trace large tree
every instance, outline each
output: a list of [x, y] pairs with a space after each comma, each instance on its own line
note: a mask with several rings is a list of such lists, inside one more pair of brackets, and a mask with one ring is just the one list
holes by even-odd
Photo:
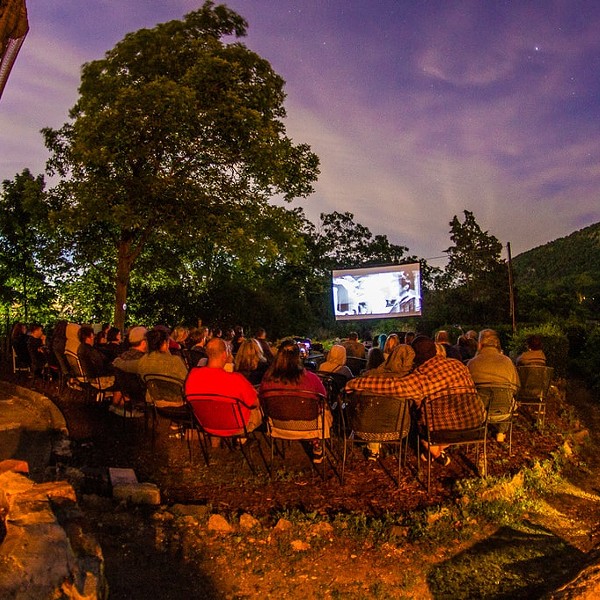
[[150, 240], [210, 237], [217, 244], [229, 232], [244, 229], [247, 219], [268, 206], [268, 199], [276, 195], [288, 200], [310, 194], [318, 172], [318, 159], [305, 144], [294, 145], [285, 133], [284, 80], [274, 72], [268, 62], [238, 42], [224, 43], [223, 36], [245, 36], [247, 21], [226, 7], [206, 1], [202, 8], [180, 19], [129, 34], [101, 59], [83, 66], [79, 99], [70, 112], [71, 121], [58, 130], [44, 129], [46, 144], [52, 154], [48, 164], [49, 173], [63, 177], [52, 193], [60, 206], [54, 218], [72, 236], [74, 260], [97, 268], [102, 277], [111, 277], [115, 286], [114, 322], [118, 326], [124, 325], [126, 297], [133, 267]]

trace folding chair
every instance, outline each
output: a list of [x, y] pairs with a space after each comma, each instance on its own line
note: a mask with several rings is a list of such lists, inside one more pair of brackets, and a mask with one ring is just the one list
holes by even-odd
[[94, 401], [100, 404], [111, 397], [113, 392], [114, 386], [103, 386], [101, 378], [97, 377], [89, 377], [84, 371], [78, 355], [66, 349], [65, 354], [65, 358], [72, 376], [71, 380], [73, 387], [80, 390], [84, 393], [86, 401]]
[[537, 366], [518, 366], [517, 369], [521, 386], [517, 394], [516, 399], [518, 407], [525, 406], [529, 406], [535, 409], [540, 428], [543, 429], [545, 421], [547, 397], [554, 372], [553, 367]]
[[[468, 423], [466, 426], [458, 428], [453, 423], [453, 416], [473, 413], [467, 407], [473, 403], [483, 403], [476, 392], [460, 391], [455, 392], [430, 398], [425, 398], [421, 404], [421, 411], [424, 422], [424, 432], [419, 430], [418, 443], [419, 452], [421, 438], [426, 439], [429, 447], [442, 445], [447, 446], [451, 445], [455, 446], [476, 445], [476, 464], [479, 468], [479, 457], [480, 447], [483, 447], [483, 462], [479, 471], [480, 476], [485, 477], [487, 473], [487, 411], [483, 410], [483, 419], [479, 422]], [[432, 455], [427, 451], [427, 492], [430, 493]], [[420, 472], [420, 459], [418, 463]]]
[[253, 431], [248, 431], [247, 427], [249, 410], [239, 398], [222, 394], [196, 393], [186, 394], [186, 400], [191, 409], [199, 442], [207, 467], [210, 463], [210, 437], [213, 436], [224, 440], [230, 448], [238, 446], [252, 473], [256, 476], [257, 472], [247, 448], [249, 439], [254, 439], [258, 443], [259, 451], [262, 457], [262, 452], [259, 441]]
[[156, 434], [156, 425], [159, 417], [163, 417], [176, 426], [183, 429], [183, 434], [187, 442], [190, 459], [192, 461], [192, 449], [187, 433], [194, 429], [194, 421], [189, 407], [185, 400], [182, 381], [175, 377], [159, 373], [154, 374], [143, 374], [142, 380], [146, 388], [146, 398], [145, 423], [147, 427], [148, 410], [152, 411], [152, 434]]
[[14, 347], [12, 347], [12, 359], [13, 373], [16, 374], [25, 372], [29, 373], [31, 369], [30, 368], [29, 356], [25, 357], [25, 356], [20, 357], [17, 353]]
[[356, 377], [360, 375], [361, 371], [365, 369], [367, 362], [366, 358], [351, 357], [347, 357], [346, 362], [346, 366], [351, 370], [352, 374]]
[[512, 448], [513, 417], [516, 406], [514, 387], [506, 386], [478, 385], [477, 390], [487, 412], [488, 416], [488, 425], [493, 425], [506, 424], [508, 428], [509, 452], [511, 456]]
[[343, 437], [343, 414], [344, 407], [343, 394], [345, 386], [348, 380], [343, 374], [332, 372], [317, 371], [316, 374], [321, 380], [326, 390], [328, 403], [334, 418], [334, 427], [336, 434], [341, 440]]
[[363, 392], [352, 392], [346, 396], [345, 423], [345, 429], [341, 480], [343, 485], [344, 479], [345, 467], [348, 455], [347, 449], [348, 443], [352, 448], [355, 443], [379, 443], [385, 445], [397, 446], [398, 452], [398, 475], [396, 483], [400, 485], [400, 478], [401, 468], [405, 462], [408, 445], [408, 437], [411, 422], [408, 399], [391, 396]]
[[[324, 395], [313, 391], [282, 388], [263, 390], [260, 394], [260, 403], [267, 422], [267, 431], [271, 444], [271, 474], [277, 440], [306, 442], [317, 439], [322, 442], [324, 454], [327, 447], [326, 441], [330, 436], [330, 419], [326, 410], [326, 399]], [[280, 456], [285, 460], [283, 448]]]

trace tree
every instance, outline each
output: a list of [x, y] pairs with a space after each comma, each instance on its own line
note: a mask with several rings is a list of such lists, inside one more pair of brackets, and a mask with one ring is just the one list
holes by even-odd
[[41, 264], [44, 259], [50, 259], [48, 228], [48, 209], [45, 203], [44, 180], [42, 174], [35, 177], [26, 169], [21, 173], [16, 175], [13, 181], [9, 180], [3, 181], [0, 199], [0, 238], [1, 242], [0, 265], [1, 296], [4, 303], [11, 307], [16, 305], [23, 309], [21, 319], [28, 321], [33, 310], [37, 319], [43, 314], [47, 314], [52, 297], [52, 291], [41, 272]]
[[472, 212], [465, 210], [463, 223], [455, 215], [450, 224], [450, 238], [454, 244], [446, 250], [450, 259], [443, 273], [436, 280], [436, 291], [429, 293], [428, 303], [432, 314], [440, 324], [457, 323], [486, 324], [501, 323], [508, 318], [509, 303], [508, 296], [508, 276], [505, 262], [501, 257], [502, 245], [496, 237], [481, 229]]
[[288, 200], [309, 195], [318, 174], [318, 159], [306, 144], [294, 145], [285, 135], [284, 83], [267, 62], [238, 42], [226, 44], [220, 38], [246, 35], [247, 22], [225, 6], [206, 1], [202, 8], [183, 18], [129, 34], [101, 59], [84, 65], [77, 104], [70, 111], [71, 121], [58, 130], [44, 129], [45, 143], [52, 153], [47, 170], [64, 178], [51, 192], [59, 207], [54, 217], [73, 237], [73, 256], [115, 282], [114, 323], [123, 327], [128, 287], [134, 265], [150, 240], [208, 236], [218, 244], [230, 230], [243, 223], [245, 215], [267, 207], [268, 199], [276, 194]]

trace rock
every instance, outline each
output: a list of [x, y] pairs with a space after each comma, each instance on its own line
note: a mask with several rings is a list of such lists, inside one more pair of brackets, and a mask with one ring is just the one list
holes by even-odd
[[160, 505], [160, 490], [155, 484], [149, 483], [137, 483], [135, 484], [126, 484], [113, 486], [113, 498], [118, 500], [130, 502], [133, 504], [154, 505], [155, 506]]
[[229, 533], [233, 532], [233, 528], [225, 518], [218, 514], [212, 514], [209, 519], [207, 527], [209, 531], [213, 531], [221, 533]]
[[310, 544], [301, 540], [293, 540], [290, 544], [293, 550], [298, 552], [303, 551], [309, 550], [311, 548]]
[[600, 550], [595, 550], [590, 555], [590, 559], [587, 566], [580, 571], [575, 578], [558, 589], [545, 596], [545, 600], [595, 600], [600, 597]]
[[34, 482], [28, 478], [21, 474], [10, 471], [0, 474], [0, 506], [9, 509], [13, 497], [29, 489], [34, 486]]
[[171, 507], [170, 512], [176, 516], [190, 516], [199, 521], [203, 521], [207, 516], [209, 512], [208, 506], [204, 505], [196, 505], [192, 504], [188, 505], [180, 504], [176, 504]]
[[288, 520], [281, 518], [280, 518], [277, 523], [273, 529], [274, 532], [283, 532], [290, 531], [293, 527], [292, 523]]
[[113, 487], [120, 485], [130, 485], [137, 484], [138, 480], [133, 469], [127, 468], [109, 468], [109, 478], [111, 483]]
[[29, 466], [27, 462], [22, 460], [12, 459], [8, 459], [0, 461], [0, 474], [5, 472], [10, 471], [17, 473], [25, 474], [25, 475], [29, 474]]
[[309, 534], [314, 537], [316, 536], [321, 537], [330, 537], [333, 533], [333, 526], [329, 523], [325, 521], [314, 524], [310, 527]]
[[249, 514], [245, 513], [240, 516], [240, 528], [245, 531], [248, 531], [256, 527], [260, 527], [260, 522], [256, 518]]
[[486, 501], [501, 500], [499, 499], [509, 500], [513, 498], [519, 489], [520, 490], [524, 484], [524, 476], [523, 472], [518, 472], [509, 482], [502, 482], [489, 489], [485, 490], [481, 493], [481, 498]]

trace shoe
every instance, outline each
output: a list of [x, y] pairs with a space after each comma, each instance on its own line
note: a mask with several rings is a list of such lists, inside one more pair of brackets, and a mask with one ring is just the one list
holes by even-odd
[[111, 404], [108, 408], [109, 411], [118, 416], [126, 418], [140, 418], [145, 416], [143, 412], [136, 409], [128, 410], [122, 405], [115, 405]]
[[380, 455], [379, 454], [378, 452], [369, 452], [369, 454], [367, 458], [370, 461], [376, 461], [378, 460]]
[[435, 458], [435, 461], [445, 467], [449, 465], [451, 461], [451, 458], [443, 451], [442, 451], [439, 456]]
[[499, 432], [499, 433], [496, 434], [496, 440], [498, 443], [502, 443], [505, 442], [506, 437], [504, 433]]
[[323, 462], [324, 458], [323, 454], [321, 453], [320, 455], [316, 454], [313, 454], [312, 460], [313, 464], [320, 464]]

